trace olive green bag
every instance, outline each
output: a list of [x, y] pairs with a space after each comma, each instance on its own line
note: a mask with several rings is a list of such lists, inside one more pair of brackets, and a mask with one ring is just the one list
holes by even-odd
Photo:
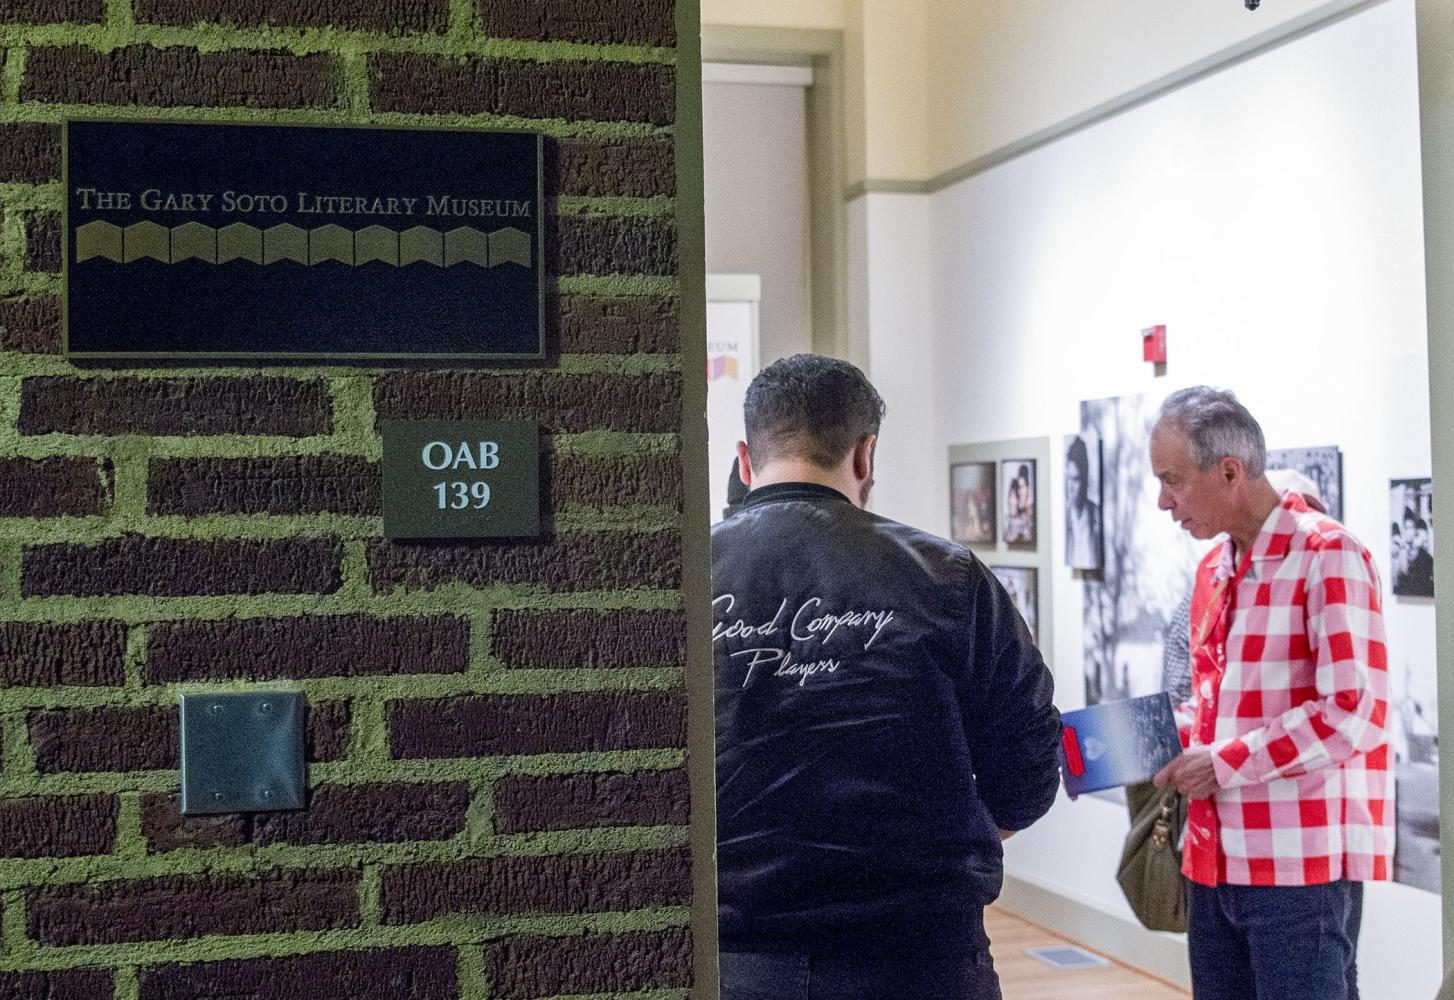
[[1143, 925], [1152, 930], [1185, 932], [1187, 928], [1187, 888], [1181, 869], [1182, 858], [1179, 843], [1186, 822], [1187, 810], [1185, 797], [1173, 789], [1160, 789], [1146, 782], [1126, 787], [1126, 792], [1131, 818], [1131, 829], [1126, 839], [1117, 874], [1118, 881], [1134, 913]]

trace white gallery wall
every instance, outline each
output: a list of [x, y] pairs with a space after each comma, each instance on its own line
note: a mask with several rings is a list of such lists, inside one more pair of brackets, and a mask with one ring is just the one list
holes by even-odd
[[[1078, 402], [1205, 383], [1233, 388], [1262, 423], [1271, 448], [1336, 445], [1343, 451], [1345, 520], [1373, 551], [1384, 575], [1392, 673], [1410, 675], [1420, 697], [1434, 706], [1433, 606], [1389, 595], [1388, 480], [1427, 476], [1431, 469], [1413, 0], [1389, 1], [930, 195], [865, 195], [850, 205], [851, 322], [889, 407], [874, 505], [883, 514], [948, 534], [947, 450], [953, 444], [1047, 435], [1057, 440], [1078, 428]], [[1114, 916], [1130, 918], [1113, 876], [1126, 826], [1124, 807], [1097, 799], [1061, 800], [1046, 820], [1007, 845], [1007, 872], [1017, 879]], [[1441, 974], [1438, 896], [1398, 884], [1369, 887], [1361, 948], [1363, 995], [1371, 1000], [1433, 997]], [[1067, 710], [1083, 703], [1080, 582], [1063, 566], [1062, 469], [1042, 470], [1041, 502], [1051, 502], [1055, 570], [1040, 586], [1053, 588], [1058, 703]], [[1169, 367], [1160, 379], [1140, 359], [1140, 329], [1160, 322], [1169, 328]]]

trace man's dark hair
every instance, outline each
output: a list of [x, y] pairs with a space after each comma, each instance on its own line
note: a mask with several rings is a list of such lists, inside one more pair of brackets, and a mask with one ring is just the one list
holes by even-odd
[[786, 457], [803, 458], [824, 469], [833, 469], [858, 442], [877, 433], [886, 409], [882, 399], [861, 371], [846, 361], [814, 354], [799, 354], [779, 360], [761, 371], [748, 387], [744, 409], [747, 445], [755, 465]]

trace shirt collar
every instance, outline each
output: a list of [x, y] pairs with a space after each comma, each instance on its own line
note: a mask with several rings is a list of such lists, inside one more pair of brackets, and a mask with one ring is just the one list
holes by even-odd
[[820, 484], [804, 482], [780, 482], [752, 489], [748, 494], [742, 505], [743, 509], [779, 500], [833, 500], [850, 503], [849, 498], [837, 490]]
[[[1291, 542], [1298, 526], [1298, 516], [1311, 510], [1299, 493], [1288, 491], [1281, 495], [1279, 504], [1270, 512], [1253, 543], [1251, 558], [1254, 563], [1286, 557], [1291, 547]], [[1234, 563], [1234, 548], [1229, 537], [1223, 536], [1218, 567], [1213, 575], [1216, 580], [1230, 578], [1236, 570]]]

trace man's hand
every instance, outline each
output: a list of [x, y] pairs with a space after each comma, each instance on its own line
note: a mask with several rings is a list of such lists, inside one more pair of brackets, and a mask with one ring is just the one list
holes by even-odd
[[1158, 788], [1173, 787], [1190, 799], [1208, 798], [1219, 790], [1219, 786], [1210, 750], [1203, 745], [1186, 750], [1160, 770], [1153, 778], [1153, 782]]

